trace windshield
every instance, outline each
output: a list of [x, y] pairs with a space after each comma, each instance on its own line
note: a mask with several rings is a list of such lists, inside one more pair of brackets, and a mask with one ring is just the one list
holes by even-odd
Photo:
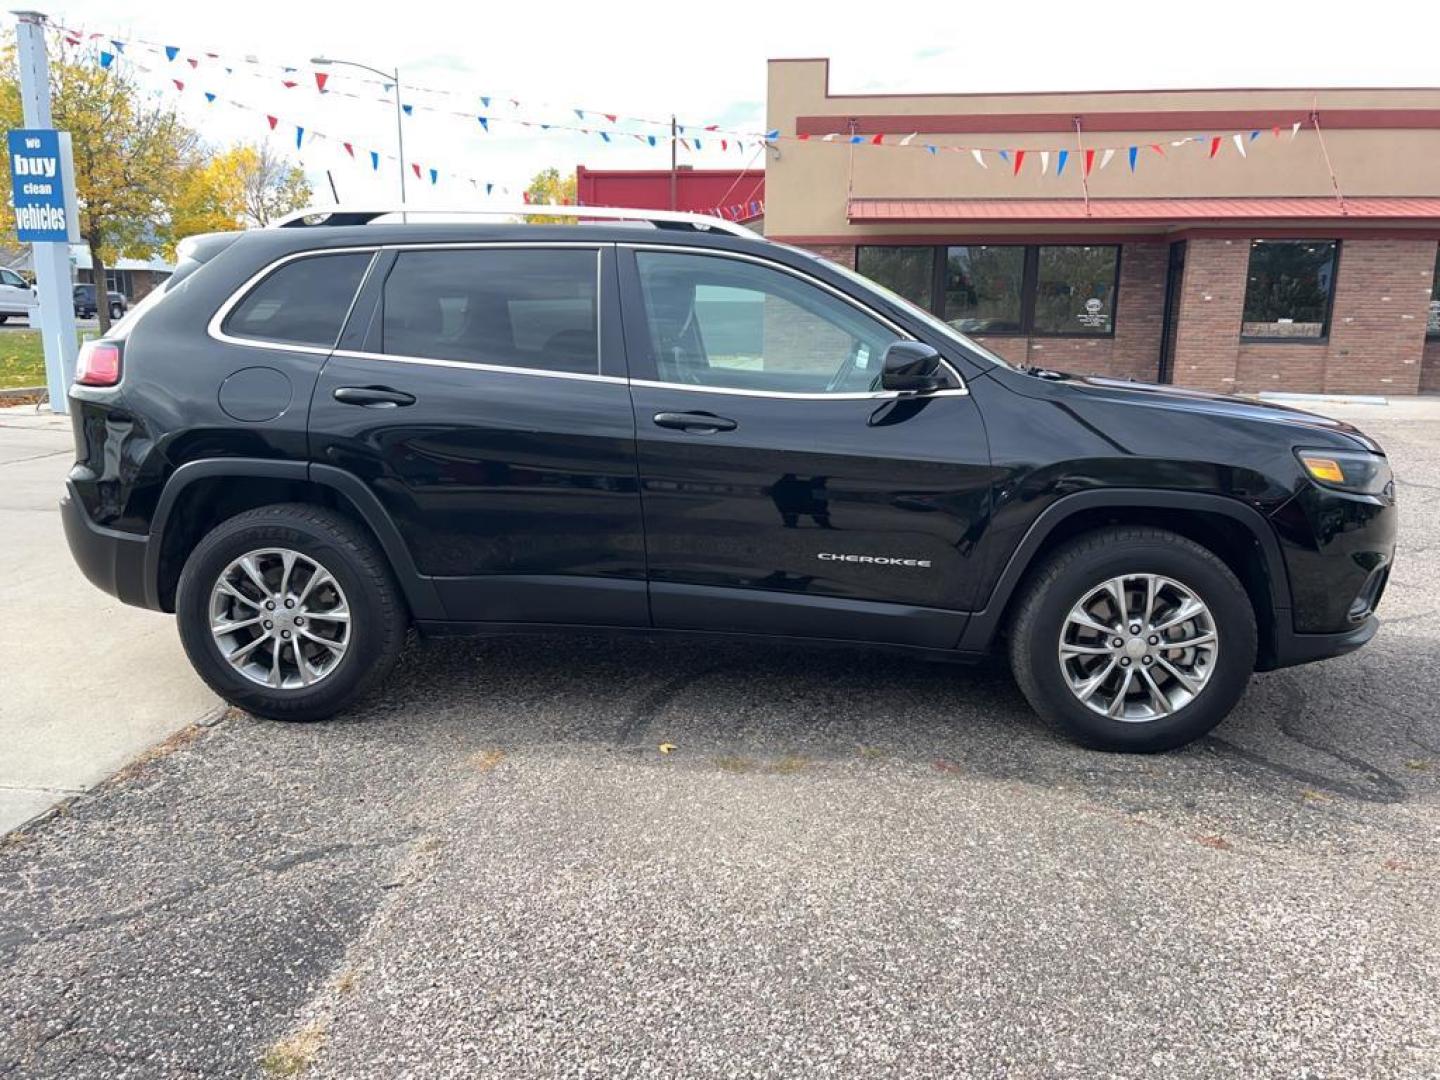
[[872, 292], [877, 293], [945, 338], [995, 365], [1008, 368], [1014, 367], [998, 355], [923, 308], [886, 287], [845, 266], [827, 259], [811, 251], [786, 244], [776, 245], [824, 263], [850, 280]]

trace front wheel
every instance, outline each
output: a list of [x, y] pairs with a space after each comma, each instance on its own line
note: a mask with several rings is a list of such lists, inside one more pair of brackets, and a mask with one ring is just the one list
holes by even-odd
[[299, 504], [261, 507], [227, 520], [208, 533], [189, 556], [178, 582], [176, 612], [182, 643], [196, 671], [225, 700], [258, 715], [277, 719], [310, 720], [327, 718], [358, 700], [389, 673], [403, 644], [408, 622], [404, 605], [385, 559], [356, 524], [331, 511]]
[[124, 313], [123, 309], [120, 304], [116, 303], [110, 306], [109, 313], [111, 321], [117, 321], [121, 319]]
[[1216, 554], [1184, 537], [1156, 528], [1118, 527], [1085, 534], [1056, 551], [1027, 581], [1010, 628], [1010, 660], [1018, 684], [1035, 711], [1087, 745], [1114, 750], [1149, 752], [1173, 749], [1207, 733], [1229, 714], [1245, 690], [1257, 656], [1257, 632], [1253, 608], [1243, 586]]

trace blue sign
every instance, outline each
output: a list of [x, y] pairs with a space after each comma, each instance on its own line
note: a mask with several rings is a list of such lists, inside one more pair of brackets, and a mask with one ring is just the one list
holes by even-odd
[[8, 132], [8, 146], [12, 179], [12, 198], [16, 216], [17, 238], [22, 242], [66, 242], [71, 239], [67, 211], [66, 180], [71, 171], [62, 148], [62, 134], [52, 129], [21, 129]]

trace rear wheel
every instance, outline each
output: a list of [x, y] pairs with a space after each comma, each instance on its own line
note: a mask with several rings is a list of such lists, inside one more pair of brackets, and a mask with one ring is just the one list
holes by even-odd
[[220, 524], [195, 547], [182, 572], [177, 590], [176, 613], [183, 645], [198, 673], [224, 699], [255, 714], [278, 719], [309, 720], [326, 718], [358, 700], [390, 671], [402, 647], [408, 622], [403, 603], [384, 559], [361, 529], [338, 513], [298, 504], [283, 504], [245, 512]]
[[1081, 536], [1058, 550], [1031, 576], [1018, 602], [1010, 633], [1010, 658], [1017, 682], [1036, 712], [1088, 745], [1109, 749], [1145, 752], [1176, 748], [1208, 732], [1231, 711], [1246, 687], [1255, 662], [1257, 635], [1254, 613], [1245, 590], [1227, 566], [1209, 550], [1181, 536], [1158, 528], [1110, 528]]

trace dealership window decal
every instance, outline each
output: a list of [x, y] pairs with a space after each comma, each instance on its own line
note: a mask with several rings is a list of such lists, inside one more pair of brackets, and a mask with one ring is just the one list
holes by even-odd
[[858, 271], [939, 316], [955, 328], [968, 334], [1085, 337], [1113, 336], [1120, 253], [1117, 245], [955, 245], [943, 247], [862, 245], [857, 254]]
[[1327, 338], [1339, 245], [1335, 240], [1256, 240], [1251, 242], [1241, 329], [1241, 339], [1267, 341], [1319, 341]]

